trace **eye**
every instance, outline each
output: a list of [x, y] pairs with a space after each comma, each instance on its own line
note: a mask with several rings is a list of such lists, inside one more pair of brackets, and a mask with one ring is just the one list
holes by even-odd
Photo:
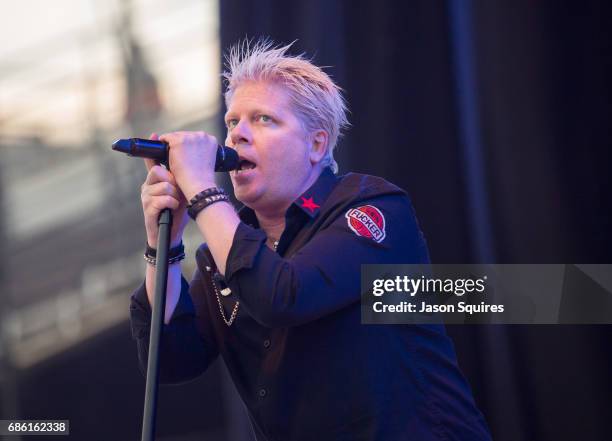
[[257, 117], [258, 120], [264, 123], [267, 123], [272, 122], [272, 118], [270, 116], [263, 114], [259, 115]]
[[226, 125], [228, 129], [232, 129], [237, 125], [238, 121], [237, 119], [229, 119], [226, 121]]

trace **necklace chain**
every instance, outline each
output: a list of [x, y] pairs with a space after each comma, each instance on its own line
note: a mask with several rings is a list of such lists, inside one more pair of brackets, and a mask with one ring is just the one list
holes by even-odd
[[[221, 302], [219, 294], [219, 290], [213, 276], [211, 280], [216, 297], [220, 312], [223, 320], [228, 327], [232, 325], [236, 318], [239, 307], [240, 302], [236, 301], [233, 308], [229, 319], [227, 319]], [[277, 240], [273, 242], [273, 248], [276, 252], [280, 241]]]
[[211, 277], [211, 280], [215, 293], [218, 304], [222, 318], [226, 325], [229, 327], [233, 324], [238, 312], [240, 302], [236, 301], [229, 319], [226, 318], [222, 304], [220, 298], [218, 289], [215, 281], [213, 277]]

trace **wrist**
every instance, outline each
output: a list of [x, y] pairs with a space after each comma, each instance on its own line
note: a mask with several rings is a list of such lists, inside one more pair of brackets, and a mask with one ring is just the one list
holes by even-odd
[[214, 187], [217, 185], [215, 181], [211, 179], [212, 180], [203, 180], [193, 184], [186, 188], [184, 192], [185, 199], [190, 202], [197, 194], [206, 189]]
[[[173, 248], [177, 247], [182, 244], [182, 235], [174, 239], [171, 238], [170, 247]], [[147, 243], [146, 244], [149, 248], [156, 249], [157, 247], [157, 240], [155, 240], [147, 239]]]
[[[178, 246], [174, 246], [169, 249], [167, 256], [168, 260], [168, 264], [174, 264], [179, 262], [185, 258], [184, 246], [181, 241]], [[152, 266], [156, 266], [157, 262], [157, 250], [148, 244], [145, 249], [144, 258], [146, 262]]]
[[210, 187], [198, 193], [189, 201], [189, 205], [187, 207], [187, 214], [195, 221], [199, 213], [209, 206], [217, 202], [229, 202], [229, 197], [222, 187]]

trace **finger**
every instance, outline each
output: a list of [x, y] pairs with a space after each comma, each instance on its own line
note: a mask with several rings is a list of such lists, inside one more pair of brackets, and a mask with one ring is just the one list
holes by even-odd
[[166, 208], [168, 208], [172, 210], [176, 210], [179, 206], [179, 201], [173, 197], [165, 195], [167, 196], [158, 196], [154, 198], [151, 202], [151, 207], [156, 211], [160, 211]]
[[165, 133], [158, 137], [158, 140], [163, 141], [169, 144], [170, 145], [172, 140], [175, 138], [177, 133], [175, 132], [171, 132], [173, 133]]
[[158, 183], [146, 186], [143, 192], [145, 195], [154, 196], [169, 195], [173, 197], [178, 200], [182, 199], [177, 187], [167, 182], [158, 182]]
[[148, 172], [156, 165], [157, 165], [156, 161], [152, 160], [154, 159], [147, 158], [143, 158]]
[[176, 184], [174, 177], [168, 170], [163, 167], [159, 165], [155, 165], [150, 169], [145, 181], [145, 185], [150, 185], [154, 184], [158, 182], [169, 182], [174, 185]]

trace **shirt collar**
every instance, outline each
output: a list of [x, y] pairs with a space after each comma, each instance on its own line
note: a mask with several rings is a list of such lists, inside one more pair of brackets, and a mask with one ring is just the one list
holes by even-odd
[[[330, 168], [326, 167], [311, 187], [299, 196], [291, 205], [287, 210], [286, 217], [290, 216], [293, 212], [300, 212], [305, 214], [310, 218], [315, 218], [319, 213], [321, 208], [335, 186], [338, 179]], [[238, 213], [241, 220], [246, 223], [254, 227], [258, 227], [258, 222], [254, 211], [248, 207], [243, 206]]]
[[330, 168], [326, 167], [313, 185], [296, 199], [293, 203], [291, 207], [296, 207], [311, 218], [316, 217], [327, 198], [336, 184], [338, 178], [334, 174]]

